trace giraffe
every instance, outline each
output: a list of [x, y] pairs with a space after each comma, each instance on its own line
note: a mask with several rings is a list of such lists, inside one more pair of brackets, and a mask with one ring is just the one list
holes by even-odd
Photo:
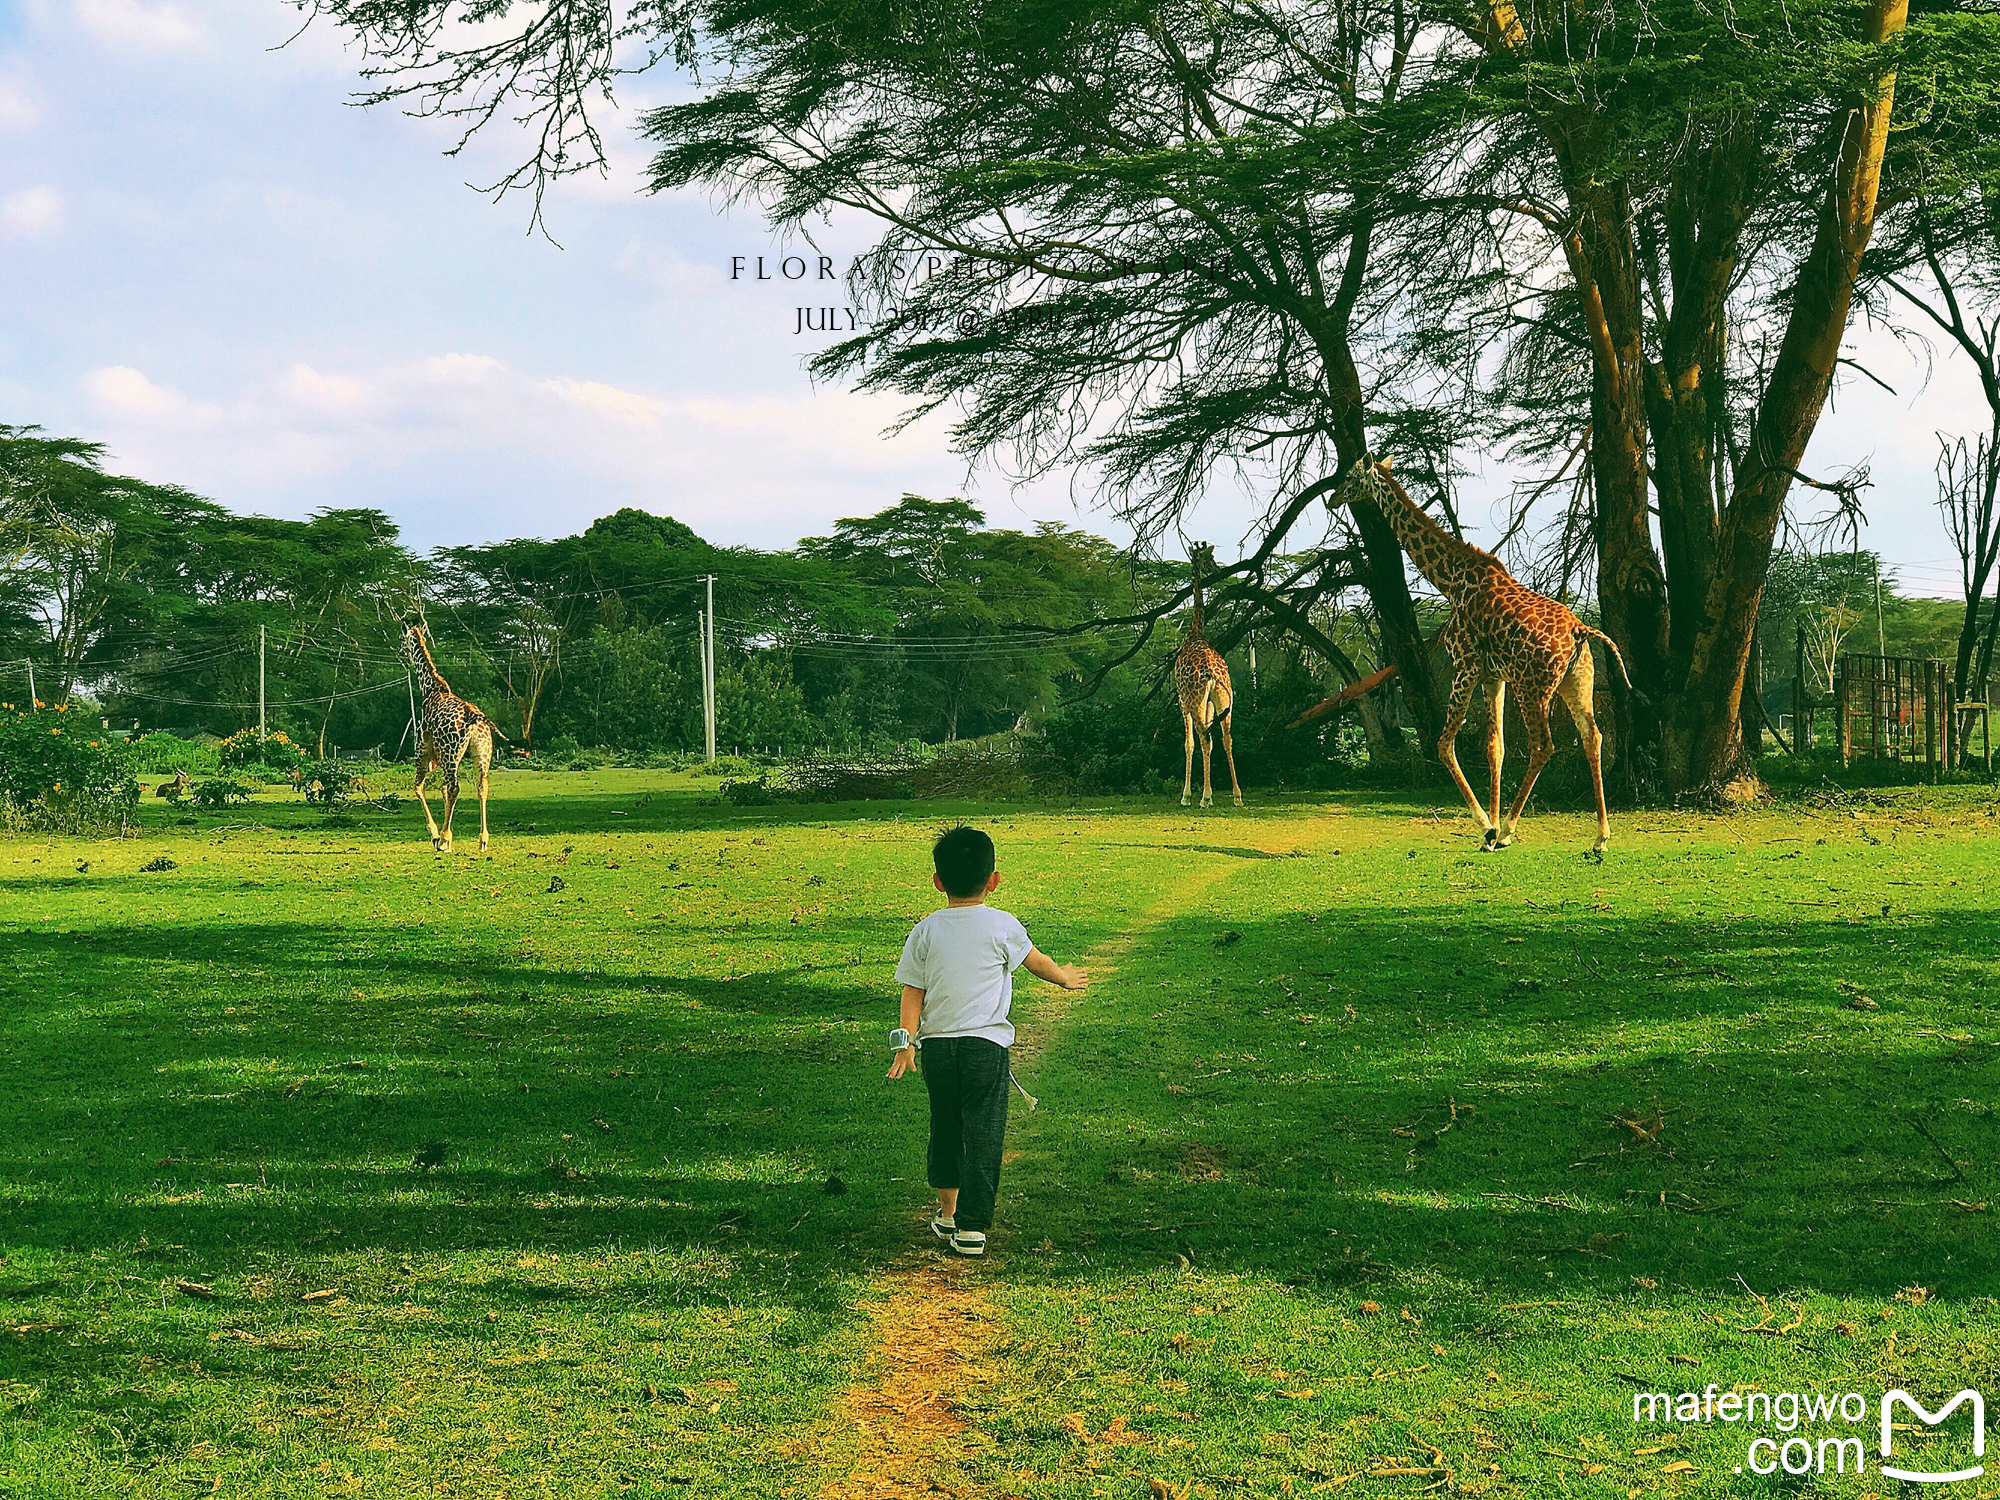
[[[416, 768], [415, 793], [424, 811], [434, 849], [449, 853], [452, 847], [451, 827], [459, 792], [459, 766], [469, 749], [476, 758], [481, 822], [479, 850], [485, 853], [489, 844], [487, 804], [495, 728], [478, 707], [454, 695], [432, 659], [426, 626], [420, 620], [406, 627], [401, 645], [423, 694], [416, 732]], [[424, 794], [425, 781], [433, 767], [442, 771], [445, 786], [444, 827], [441, 833]]]
[[[1364, 500], [1375, 504], [1418, 569], [1449, 601], [1453, 610], [1438, 636], [1454, 663], [1453, 685], [1438, 753], [1485, 833], [1482, 849], [1495, 852], [1512, 844], [1527, 797], [1553, 750], [1549, 719], [1555, 697], [1561, 696], [1577, 728], [1591, 772], [1597, 812], [1597, 837], [1591, 853], [1600, 856], [1610, 837], [1601, 766], [1602, 739], [1593, 712], [1594, 662], [1586, 637], [1607, 645], [1628, 688], [1632, 687], [1616, 643], [1560, 603], [1527, 589], [1491, 554], [1451, 536], [1427, 516], [1389, 472], [1389, 462], [1356, 462], [1329, 503], [1333, 507]], [[1490, 818], [1457, 762], [1454, 744], [1475, 691], [1483, 690], [1489, 715], [1488, 742], [1492, 805]], [[1530, 753], [1529, 764], [1512, 805], [1502, 815], [1503, 712], [1506, 688], [1511, 681], [1520, 697]]]
[[1201, 807], [1212, 806], [1211, 768], [1212, 764], [1211, 727], [1218, 719], [1231, 777], [1234, 804], [1244, 805], [1233, 757], [1232, 713], [1233, 697], [1229, 672], [1223, 657], [1209, 645], [1203, 631], [1202, 572], [1214, 569], [1213, 547], [1197, 543], [1189, 549], [1192, 574], [1192, 614], [1174, 663], [1173, 674], [1184, 721], [1186, 757], [1182, 806], [1188, 805], [1191, 791], [1192, 766], [1198, 725], [1204, 772]]

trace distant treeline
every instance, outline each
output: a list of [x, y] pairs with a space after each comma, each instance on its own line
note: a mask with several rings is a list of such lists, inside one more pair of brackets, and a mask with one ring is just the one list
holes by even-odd
[[[184, 490], [106, 475], [95, 445], [0, 427], [0, 701], [26, 701], [31, 670], [37, 697], [126, 726], [225, 736], [258, 722], [260, 651], [266, 724], [313, 752], [408, 754], [409, 690], [397, 644], [403, 617], [421, 607], [453, 688], [480, 703], [518, 746], [676, 754], [703, 744], [698, 621], [714, 589], [719, 743], [725, 749], [859, 751], [1044, 729], [1091, 781], [1110, 789], [1165, 785], [1181, 772], [1181, 725], [1161, 669], [1179, 641], [1186, 564], [1135, 559], [1100, 537], [1063, 526], [993, 530], [967, 501], [913, 496], [777, 553], [711, 545], [680, 521], [624, 508], [576, 535], [411, 552], [381, 511], [333, 508], [302, 522], [240, 516]], [[1385, 658], [1366, 609], [1314, 609], [1319, 649], [1265, 627], [1249, 634], [1226, 598], [1212, 609], [1210, 635], [1227, 650], [1239, 693], [1235, 732], [1248, 779], [1313, 783], [1400, 736], [1392, 691], [1366, 723], [1328, 719], [1296, 732], [1283, 726], [1326, 692]], [[1808, 629], [1810, 673], [1824, 673], [1829, 652], [1876, 635], [1873, 555], [1785, 558], [1773, 573], [1762, 669], [1778, 712], [1788, 705], [1795, 628]], [[1947, 652], [1957, 607], [1902, 599], [1883, 581], [1882, 631], [1893, 654]]]

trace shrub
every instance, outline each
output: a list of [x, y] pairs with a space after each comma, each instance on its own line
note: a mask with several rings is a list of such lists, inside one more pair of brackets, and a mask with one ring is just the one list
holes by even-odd
[[184, 768], [191, 773], [213, 773], [221, 770], [219, 754], [215, 746], [190, 741], [171, 734], [155, 732], [128, 742], [129, 764], [136, 774], [169, 774]]
[[557, 765], [565, 765], [578, 757], [581, 748], [574, 735], [562, 734], [553, 737], [535, 748], [533, 758]]
[[[1170, 783], [1178, 791], [1185, 738], [1170, 698], [1164, 704], [1133, 688], [1112, 686], [1090, 700], [1061, 707], [1048, 716], [1043, 729], [1045, 749], [1080, 794], [1153, 792]], [[1220, 770], [1226, 788], [1227, 769]], [[1219, 734], [1215, 754], [1220, 758]]]
[[308, 803], [324, 807], [342, 807], [357, 796], [365, 795], [367, 789], [362, 777], [352, 768], [337, 760], [325, 760], [302, 765], [297, 772], [297, 783], [304, 798]]
[[253, 762], [231, 768], [236, 777], [251, 785], [272, 785], [292, 783], [300, 768], [283, 769], [260, 762]]
[[192, 788], [192, 797], [198, 805], [213, 810], [220, 810], [232, 804], [247, 801], [250, 789], [235, 781], [225, 778], [213, 778], [196, 784]]
[[726, 778], [749, 778], [763, 773], [769, 766], [749, 757], [733, 755], [719, 755], [715, 761], [711, 762], [699, 757], [692, 769], [696, 775]]
[[62, 709], [28, 712], [0, 704], [0, 815], [15, 826], [74, 832], [123, 824], [138, 802], [140, 789], [130, 769], [124, 746], [84, 722], [68, 718]]
[[769, 784], [769, 775], [761, 775], [752, 780], [726, 780], [721, 783], [719, 792], [722, 799], [734, 806], [765, 806], [777, 801], [777, 795]]
[[219, 769], [224, 770], [247, 769], [254, 765], [269, 767], [281, 776], [301, 766], [305, 761], [305, 753], [282, 732], [260, 736], [254, 728], [246, 728], [224, 740], [218, 748]]

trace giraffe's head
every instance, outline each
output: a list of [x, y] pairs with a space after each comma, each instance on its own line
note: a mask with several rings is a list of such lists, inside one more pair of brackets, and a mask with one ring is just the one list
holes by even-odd
[[406, 659], [414, 665], [427, 650], [428, 644], [427, 628], [420, 617], [407, 622], [401, 638], [401, 649]]
[[1216, 569], [1213, 546], [1204, 542], [1197, 542], [1189, 545], [1189, 559], [1197, 577], [1213, 574]]
[[1374, 500], [1382, 483], [1376, 469], [1386, 473], [1392, 461], [1386, 457], [1378, 461], [1370, 455], [1356, 461], [1344, 475], [1339, 486], [1327, 502], [1329, 509], [1337, 509], [1359, 500]]

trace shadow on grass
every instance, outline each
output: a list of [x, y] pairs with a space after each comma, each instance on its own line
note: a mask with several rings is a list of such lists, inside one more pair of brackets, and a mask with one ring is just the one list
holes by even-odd
[[[1890, 1292], [1915, 1280], [1992, 1287], [2000, 1260], [1979, 1216], [1952, 1207], [1992, 1196], [2000, 1054], [1965, 1016], [1994, 1012], [1979, 988], [1993, 918], [1984, 912], [1858, 924], [1571, 917], [1553, 924], [1340, 915], [1336, 935], [1307, 917], [1177, 919], [1124, 958], [1114, 1001], [1079, 1004], [1037, 1069], [1043, 1112], [1016, 1120], [1006, 1208], [1022, 1240], [1089, 1244], [1099, 1267], [1190, 1259], [1336, 1285], [1424, 1269], [1523, 1295], [1561, 1279], [1624, 1286], [1637, 1274], [1716, 1286], [1737, 1275], [1834, 1291]], [[921, 1198], [921, 1098], [884, 1094], [844, 968], [717, 978], [588, 972], [450, 951], [442, 935], [373, 935], [272, 921], [17, 934], [9, 949], [17, 984], [44, 996], [11, 1023], [26, 1080], [0, 1151], [0, 1240], [87, 1252], [172, 1243], [190, 1273], [307, 1251], [620, 1243], [719, 1244], [783, 1277], [789, 1297], [902, 1252]], [[1884, 996], [1879, 1015], [1842, 1011], [1843, 982]], [[233, 1014], [217, 973], [259, 975]], [[447, 1148], [444, 1167], [413, 1165], [430, 1142]]]
[[[1117, 1002], [1076, 1006], [1031, 1084], [1045, 1104], [1013, 1131], [1022, 1157], [1007, 1187], [1023, 1247], [1046, 1239], [1107, 1272], [1177, 1264], [1258, 1272], [1310, 1286], [1431, 1277], [1526, 1300], [1555, 1285], [1629, 1291], [1636, 1277], [1707, 1289], [1735, 1283], [1886, 1296], [1914, 1283], [1968, 1297], [2000, 1287], [2000, 1249], [1979, 1206], [2000, 1194], [2000, 1028], [1987, 977], [1991, 912], [1867, 922], [1569, 918], [1559, 927], [1484, 917], [1477, 926], [1342, 913], [1268, 920], [1184, 918], [1124, 959]], [[1015, 1255], [1012, 1272], [1032, 1279], [1076, 1274], [1075, 1258]], [[1879, 1013], [1842, 1008], [1864, 988], [1881, 997]]]

